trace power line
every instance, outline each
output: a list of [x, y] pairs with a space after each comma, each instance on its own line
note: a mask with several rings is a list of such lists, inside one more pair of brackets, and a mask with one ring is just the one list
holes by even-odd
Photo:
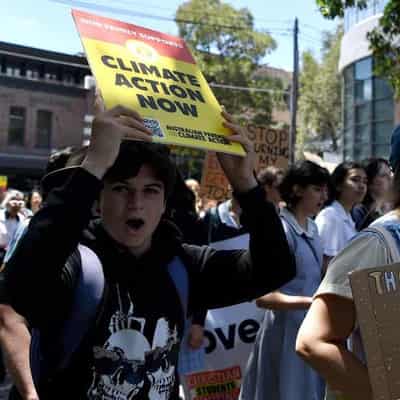
[[121, 14], [133, 16], [141, 18], [146, 18], [155, 19], [174, 22], [177, 23], [182, 23], [219, 28], [229, 29], [236, 30], [251, 30], [251, 27], [244, 27], [236, 25], [212, 24], [200, 21], [196, 21], [156, 15], [152, 15], [140, 12], [123, 9], [115, 7], [107, 6], [99, 4], [94, 4], [86, 1], [74, 0], [52, 0], [50, 1], [63, 4], [74, 5], [78, 7], [93, 9], [102, 12], [108, 12], [117, 14]]
[[288, 94], [288, 90], [276, 89], [257, 88], [251, 87], [247, 87], [231, 85], [222, 84], [214, 83], [209, 83], [209, 86], [219, 88], [229, 89], [243, 91], [258, 92], [275, 93], [279, 93]]
[[[173, 16], [164, 16], [144, 13], [144, 12], [133, 11], [128, 9], [91, 2], [90, 0], [51, 0], [49, 1], [69, 5], [74, 5], [78, 7], [87, 8], [102, 12], [108, 12], [118, 14], [128, 15], [141, 18], [146, 18], [167, 21], [178, 23], [183, 23], [197, 25], [239, 30], [252, 30], [252, 27], [240, 26], [240, 23], [246, 22], [248, 21], [239, 17], [237, 20], [238, 24], [214, 24], [201, 21], [195, 21], [191, 19], [182, 18], [178, 19]], [[208, 13], [192, 11], [193, 12], [184, 12], [189, 16], [200, 15], [204, 17], [215, 16], [221, 16], [217, 13]], [[264, 20], [265, 22], [274, 23], [287, 23], [287, 20]], [[286, 31], [289, 29], [285, 27], [273, 28], [267, 29], [267, 32], [278, 30]], [[118, 1], [127, 4], [127, 2], [122, 0]], [[132, 3], [128, 3], [128, 5], [132, 5]], [[170, 9], [163, 8], [165, 10], [169, 10]], [[158, 9], [163, 9], [158, 7]]]

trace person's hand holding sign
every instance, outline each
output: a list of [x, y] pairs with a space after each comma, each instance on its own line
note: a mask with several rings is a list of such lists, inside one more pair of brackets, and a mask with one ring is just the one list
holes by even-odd
[[96, 114], [92, 126], [92, 134], [86, 158], [81, 166], [100, 179], [101, 179], [109, 167], [112, 166], [117, 157], [122, 139], [152, 142], [152, 132], [146, 128], [140, 115], [135, 111], [119, 105], [106, 111], [99, 96], [96, 102]]
[[246, 192], [258, 185], [253, 173], [255, 165], [255, 154], [253, 145], [247, 135], [246, 128], [236, 123], [231, 115], [223, 111], [222, 114], [225, 119], [224, 125], [232, 131], [232, 135], [226, 137], [231, 141], [239, 143], [243, 146], [246, 153], [244, 157], [222, 153], [217, 153], [217, 157], [224, 172], [234, 190], [238, 192]]

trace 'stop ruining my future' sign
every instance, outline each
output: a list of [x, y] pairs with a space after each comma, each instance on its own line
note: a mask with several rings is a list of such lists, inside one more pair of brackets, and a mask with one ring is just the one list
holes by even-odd
[[137, 111], [143, 116], [146, 126], [153, 131], [153, 141], [183, 146], [194, 147], [221, 152], [244, 155], [244, 151], [240, 144], [230, 142], [226, 137], [231, 132], [222, 125], [221, 108], [203, 76], [186, 44], [182, 39], [138, 26], [76, 10], [72, 10], [73, 16], [78, 30], [92, 71], [104, 100], [107, 109], [120, 104]]

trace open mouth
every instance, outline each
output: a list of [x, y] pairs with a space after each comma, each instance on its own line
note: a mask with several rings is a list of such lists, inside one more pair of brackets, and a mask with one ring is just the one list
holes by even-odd
[[129, 227], [130, 228], [134, 230], [139, 230], [144, 224], [144, 220], [140, 218], [131, 218], [127, 220], [126, 223]]

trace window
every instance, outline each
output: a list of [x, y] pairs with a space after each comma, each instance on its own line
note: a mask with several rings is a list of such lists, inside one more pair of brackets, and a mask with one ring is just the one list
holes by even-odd
[[376, 156], [380, 156], [387, 153], [389, 146], [394, 117], [393, 92], [389, 84], [384, 80], [373, 76], [373, 60], [371, 56], [356, 62], [348, 67], [343, 71], [344, 84], [343, 97], [343, 151], [345, 159], [359, 161], [367, 157]]
[[12, 106], [10, 109], [9, 123], [8, 138], [8, 144], [12, 146], [23, 146], [24, 144], [25, 129], [26, 119], [26, 111], [24, 107]]
[[41, 148], [46, 148], [46, 149], [50, 148], [51, 143], [52, 121], [52, 112], [44, 110], [38, 110], [37, 114], [36, 129], [36, 147]]

